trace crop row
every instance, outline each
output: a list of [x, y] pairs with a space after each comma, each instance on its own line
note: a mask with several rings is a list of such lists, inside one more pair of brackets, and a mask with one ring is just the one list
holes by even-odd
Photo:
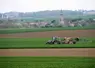
[[61, 45], [55, 44], [52, 45], [46, 44], [47, 41], [51, 39], [52, 38], [0, 38], [0, 46], [1, 50], [3, 48], [94, 48], [95, 46], [95, 38], [81, 38], [81, 40], [75, 44], [59, 44]]
[[84, 58], [86, 57], [0, 57], [0, 68], [95, 68], [95, 58], [91, 58], [90, 56], [90, 58], [88, 57]]

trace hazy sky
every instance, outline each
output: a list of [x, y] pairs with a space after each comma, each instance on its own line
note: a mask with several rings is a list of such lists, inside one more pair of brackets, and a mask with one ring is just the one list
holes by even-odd
[[0, 12], [16, 11], [23, 12], [31, 12], [32, 10], [32, 12], [36, 11], [51, 10], [57, 10], [64, 9], [62, 10], [68, 9], [66, 10], [71, 9], [69, 10], [73, 9], [72, 10], [82, 9], [91, 10], [89, 9], [94, 10], [95, 10], [95, 0], [0, 0]]

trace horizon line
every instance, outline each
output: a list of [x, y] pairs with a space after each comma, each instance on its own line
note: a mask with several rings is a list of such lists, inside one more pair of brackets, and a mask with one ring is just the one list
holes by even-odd
[[[0, 13], [4, 13], [13, 12], [20, 12], [25, 13], [30, 12], [34, 13], [32, 12], [37, 12], [50, 11], [54, 11], [55, 10], [40, 10], [38, 11], [24, 11], [26, 12], [22, 11], [12, 11], [0, 12]], [[60, 10], [64, 11], [65, 10], [77, 11], [95, 11], [95, 9], [88, 10], [86, 9], [87, 10], [83, 9], [79, 9], [75, 10], [71, 9], [73, 10], [69, 9], [66, 9], [62, 10], [64, 9], [60, 9]], [[59, 9], [56, 9], [55, 12], [57, 10]]]

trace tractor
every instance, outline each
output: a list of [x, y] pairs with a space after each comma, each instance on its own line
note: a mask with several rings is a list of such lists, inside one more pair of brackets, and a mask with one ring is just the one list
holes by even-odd
[[45, 43], [48, 44], [61, 44], [61, 40], [60, 42], [59, 37], [52, 37], [52, 40], [49, 40]]
[[79, 41], [79, 38], [66, 37], [65, 36], [63, 40], [60, 39], [60, 37], [55, 37], [53, 38], [51, 39], [53, 40], [49, 40], [45, 43], [48, 44], [76, 44], [77, 41]]

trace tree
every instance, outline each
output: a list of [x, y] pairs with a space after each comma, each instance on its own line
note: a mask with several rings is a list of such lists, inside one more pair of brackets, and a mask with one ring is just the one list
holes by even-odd
[[52, 20], [51, 23], [54, 24], [56, 23], [56, 20]]

